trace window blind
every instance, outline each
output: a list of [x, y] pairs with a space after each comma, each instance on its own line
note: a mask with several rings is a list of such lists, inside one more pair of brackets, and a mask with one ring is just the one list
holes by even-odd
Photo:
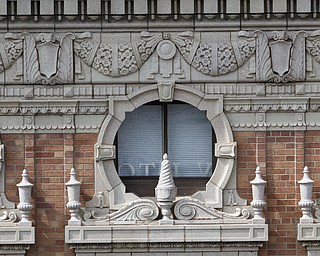
[[145, 105], [147, 106], [142, 106], [130, 113], [126, 113], [126, 117], [119, 130], [118, 135], [118, 171], [120, 176], [159, 176], [160, 163], [162, 156], [162, 136], [161, 105]]
[[183, 104], [168, 104], [168, 155], [172, 164], [173, 172], [174, 176], [181, 177], [206, 177], [212, 175], [212, 127], [207, 119], [204, 111], [200, 111], [191, 105]]

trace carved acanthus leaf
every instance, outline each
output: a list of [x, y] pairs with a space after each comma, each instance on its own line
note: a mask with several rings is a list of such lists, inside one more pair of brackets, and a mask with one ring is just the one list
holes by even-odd
[[215, 220], [219, 221], [229, 219], [236, 219], [241, 220], [250, 218], [250, 213], [245, 209], [241, 210], [239, 207], [234, 214], [227, 213], [214, 209], [206, 205], [202, 202], [198, 200], [189, 198], [185, 198], [180, 200], [175, 203], [174, 210], [174, 214], [177, 219], [182, 220]]

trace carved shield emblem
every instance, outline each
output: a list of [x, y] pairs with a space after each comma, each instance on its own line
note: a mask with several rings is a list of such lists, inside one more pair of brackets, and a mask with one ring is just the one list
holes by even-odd
[[282, 40], [280, 40], [273, 42], [269, 43], [271, 53], [272, 67], [273, 72], [279, 75], [279, 76], [283, 76], [285, 73], [289, 71], [290, 67], [290, 60], [292, 44], [293, 43]]
[[41, 75], [46, 76], [44, 77], [49, 78], [53, 76], [57, 73], [58, 67], [58, 58], [59, 48], [60, 48], [59, 44], [55, 44], [51, 42], [44, 42], [46, 43], [38, 44], [37, 47], [39, 62], [39, 67]]

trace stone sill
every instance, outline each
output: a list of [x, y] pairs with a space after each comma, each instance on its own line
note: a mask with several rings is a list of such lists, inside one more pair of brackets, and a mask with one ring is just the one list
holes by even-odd
[[67, 226], [65, 229], [65, 243], [78, 244], [98, 243], [102, 244], [121, 243], [181, 243], [204, 242], [212, 243], [237, 242], [259, 242], [268, 241], [268, 224], [224, 224], [222, 225], [216, 224], [214, 225], [160, 225], [156, 226], [152, 225], [139, 226], [135, 225], [118, 226]]
[[35, 228], [33, 227], [1, 227], [0, 230], [0, 244], [3, 245], [24, 245], [35, 244]]

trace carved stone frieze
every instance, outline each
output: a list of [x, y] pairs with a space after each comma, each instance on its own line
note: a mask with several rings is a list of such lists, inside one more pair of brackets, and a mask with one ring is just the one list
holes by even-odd
[[36, 35], [25, 33], [24, 36], [24, 81], [28, 84], [52, 84], [69, 83], [73, 82], [73, 40], [75, 37], [73, 33], [59, 34], [47, 33], [43, 33]]

